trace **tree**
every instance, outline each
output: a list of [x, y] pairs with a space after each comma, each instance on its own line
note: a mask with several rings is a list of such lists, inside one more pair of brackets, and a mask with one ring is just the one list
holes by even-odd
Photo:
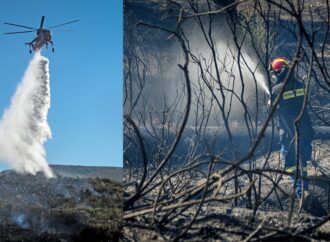
[[[205, 218], [201, 211], [211, 205], [245, 207], [256, 212], [265, 205], [270, 197], [274, 198], [273, 210], [288, 208], [288, 220], [290, 224], [294, 207], [293, 195], [288, 193], [280, 186], [283, 176], [288, 175], [278, 162], [274, 165], [275, 135], [272, 118], [280, 99], [276, 99], [269, 112], [265, 114], [266, 102], [271, 91], [270, 78], [268, 71], [269, 60], [280, 54], [293, 61], [281, 92], [282, 95], [291, 74], [305, 81], [307, 87], [306, 104], [310, 101], [315, 122], [327, 126], [329, 122], [329, 115], [324, 112], [329, 105], [328, 97], [322, 104], [318, 96], [329, 96], [329, 74], [326, 67], [329, 60], [325, 43], [329, 37], [329, 1], [321, 1], [307, 5], [299, 1], [258, 1], [230, 1], [219, 8], [218, 1], [189, 1], [169, 1], [162, 8], [152, 1], [142, 1], [146, 16], [138, 16], [133, 7], [125, 10], [125, 59], [124, 102], [125, 118], [124, 129], [125, 139], [124, 166], [126, 193], [124, 204], [124, 217], [126, 221], [138, 217], [144, 217], [149, 226], [154, 226], [168, 232], [166, 239], [177, 240], [185, 236], [197, 219]], [[262, 230], [256, 226], [246, 238], [250, 239]], [[283, 204], [282, 196], [292, 196], [288, 205]], [[296, 143], [299, 142], [299, 133], [296, 127]], [[193, 211], [193, 216], [187, 216], [188, 211]], [[279, 229], [275, 236], [285, 231]], [[283, 42], [290, 47], [283, 49]], [[127, 1], [133, 5], [139, 2]], [[309, 228], [299, 234], [305, 233]]]

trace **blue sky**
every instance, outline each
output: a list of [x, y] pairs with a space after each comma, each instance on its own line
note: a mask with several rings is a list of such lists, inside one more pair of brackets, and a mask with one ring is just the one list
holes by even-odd
[[32, 56], [24, 42], [30, 42], [35, 37], [34, 33], [11, 35], [3, 35], [4, 32], [19, 31], [26, 30], [20, 28], [2, 24], [6, 22], [15, 23], [32, 27], [39, 27], [41, 16], [45, 16], [44, 27], [56, 25], [72, 20], [79, 19], [80, 21], [71, 25], [61, 27], [58, 29], [75, 29], [71, 32], [53, 32], [53, 39], [55, 47], [55, 53], [45, 49], [41, 53], [50, 60], [51, 106], [48, 119], [54, 139], [48, 141], [45, 146], [49, 163], [54, 164], [92, 165], [99, 166], [122, 166], [122, 44], [122, 20], [122, 0], [116, 0], [58, 0], [54, 1], [36, 0], [27, 1], [23, 0], [1, 0], [0, 8], [0, 116], [10, 103], [10, 99], [23, 76], [25, 70]]

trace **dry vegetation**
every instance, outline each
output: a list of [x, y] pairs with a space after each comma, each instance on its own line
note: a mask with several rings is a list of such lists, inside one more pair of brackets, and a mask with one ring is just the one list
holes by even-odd
[[[254, 241], [291, 240], [296, 241], [329, 240], [329, 192], [330, 180], [328, 167], [329, 141], [315, 137], [313, 161], [309, 164], [308, 177], [311, 183], [310, 191], [314, 194], [314, 200], [296, 199], [279, 155], [275, 131], [273, 127], [272, 118], [280, 99], [276, 99], [270, 111], [266, 112], [267, 92], [270, 82], [267, 70], [271, 59], [277, 56], [284, 56], [292, 61], [289, 74], [305, 82], [309, 94], [306, 108], [310, 111], [315, 127], [328, 129], [330, 122], [329, 110], [330, 77], [328, 72], [329, 50], [327, 46], [329, 39], [330, 2], [326, 0], [320, 1], [252, 1], [142, 1], [126, 0], [125, 5], [124, 109], [125, 113], [124, 188], [124, 230], [125, 240], [132, 241], [166, 240], [175, 241], [181, 240], [198, 241], [214, 240], [235, 241]], [[282, 93], [289, 79], [285, 79]]]
[[[42, 174], [32, 175], [19, 175], [12, 171], [5, 171], [0, 173], [0, 241], [110, 241], [118, 241], [121, 236], [122, 218], [122, 185], [108, 178], [90, 178], [68, 177], [59, 175], [55, 178], [49, 179], [45, 178]], [[74, 168], [70, 167], [70, 171], [74, 172]], [[61, 167], [62, 172], [66, 167]], [[86, 175], [85, 170], [82, 174]], [[80, 167], [80, 171], [84, 169]]]

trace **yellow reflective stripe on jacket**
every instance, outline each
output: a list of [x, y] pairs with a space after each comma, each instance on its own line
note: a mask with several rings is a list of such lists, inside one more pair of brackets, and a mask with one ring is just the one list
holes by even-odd
[[294, 166], [287, 168], [286, 171], [290, 173], [296, 170], [296, 166]]
[[290, 99], [295, 97], [304, 96], [305, 92], [305, 89], [303, 88], [299, 88], [301, 89], [298, 89], [287, 91], [283, 93], [283, 99], [286, 100]]
[[[291, 173], [295, 171], [296, 169], [296, 165], [289, 167], [285, 170], [290, 173]], [[307, 167], [305, 167], [304, 166], [303, 171], [307, 171]]]

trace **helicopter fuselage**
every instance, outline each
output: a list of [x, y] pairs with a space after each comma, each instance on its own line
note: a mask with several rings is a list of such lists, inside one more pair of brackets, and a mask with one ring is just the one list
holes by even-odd
[[52, 45], [52, 38], [51, 33], [50, 31], [45, 29], [39, 28], [37, 32], [37, 34], [34, 40], [29, 43], [32, 47], [34, 51], [37, 51], [41, 49], [43, 45], [48, 45], [48, 43], [51, 43]]

